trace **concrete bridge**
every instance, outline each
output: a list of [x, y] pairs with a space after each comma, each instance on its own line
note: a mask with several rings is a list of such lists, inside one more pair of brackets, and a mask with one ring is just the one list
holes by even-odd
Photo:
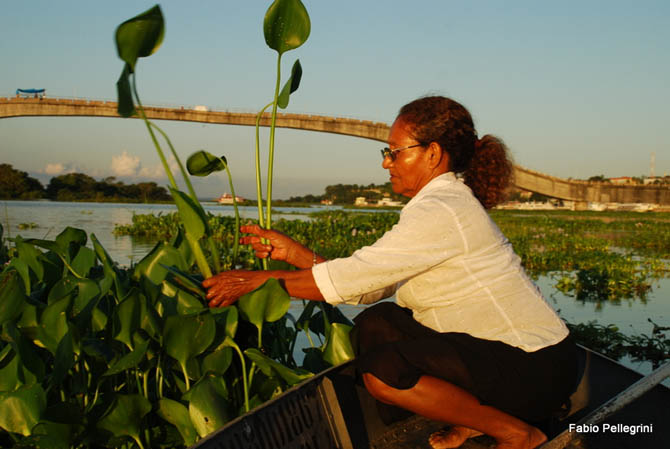
[[[670, 186], [617, 185], [568, 180], [533, 171], [519, 166], [515, 166], [514, 183], [516, 187], [551, 197], [575, 202], [578, 208], [585, 208], [588, 202], [645, 203], [670, 205]], [[46, 98], [0, 98], [0, 118], [35, 116], [86, 116], [118, 118], [116, 102], [93, 100]], [[385, 142], [389, 131], [389, 125], [382, 123], [346, 118], [337, 118], [324, 116], [280, 113], [277, 118], [276, 126], [280, 127], [347, 135]], [[160, 120], [172, 120], [248, 126], [256, 126], [256, 113], [250, 113], [202, 110], [180, 107], [161, 107], [145, 106], [145, 113], [149, 119]], [[265, 113], [261, 120], [261, 126], [270, 126], [270, 113]]]

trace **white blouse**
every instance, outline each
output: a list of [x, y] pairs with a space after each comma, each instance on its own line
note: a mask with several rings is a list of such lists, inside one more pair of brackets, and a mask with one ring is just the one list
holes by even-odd
[[398, 223], [373, 244], [355, 251], [350, 257], [331, 260], [314, 266], [312, 272], [317, 286], [328, 303], [369, 304], [396, 293], [397, 304], [412, 310], [414, 318], [424, 325], [440, 332], [463, 332], [482, 339], [497, 340], [530, 352], [558, 343], [568, 335], [568, 329], [526, 274], [510, 244], [466, 185], [449, 172], [435, 178], [420, 190], [402, 209]]

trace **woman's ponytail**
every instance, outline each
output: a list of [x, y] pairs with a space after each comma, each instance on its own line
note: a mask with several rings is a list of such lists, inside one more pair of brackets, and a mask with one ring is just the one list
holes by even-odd
[[507, 148], [502, 140], [492, 135], [486, 135], [476, 141], [473, 150], [473, 154], [468, 167], [464, 172], [464, 182], [470, 187], [474, 194], [487, 210], [504, 201], [507, 188], [511, 182], [512, 174], [512, 164], [508, 156]]

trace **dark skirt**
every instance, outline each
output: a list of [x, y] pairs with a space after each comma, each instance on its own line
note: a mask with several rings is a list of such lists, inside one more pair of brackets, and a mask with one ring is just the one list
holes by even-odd
[[383, 302], [367, 309], [354, 318], [355, 324], [351, 337], [357, 356], [356, 362], [359, 373], [370, 373], [388, 385], [398, 389], [412, 388], [423, 374], [442, 379], [469, 391], [485, 405], [489, 405], [528, 422], [542, 422], [560, 409], [574, 389], [577, 373], [576, 348], [570, 337], [554, 345], [530, 353], [502, 342], [476, 338], [468, 334], [452, 332], [440, 333], [421, 324], [412, 317], [411, 311], [390, 302]]

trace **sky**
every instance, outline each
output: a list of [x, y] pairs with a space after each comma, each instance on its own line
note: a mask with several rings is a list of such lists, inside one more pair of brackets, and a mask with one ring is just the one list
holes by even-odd
[[[401, 106], [428, 93], [448, 96], [464, 104], [472, 113], [479, 135], [494, 134], [506, 141], [516, 164], [557, 177], [583, 179], [593, 176], [649, 176], [654, 155], [656, 176], [670, 173], [670, 1], [565, 1], [423, 0], [405, 1], [303, 0], [311, 19], [311, 34], [305, 45], [282, 56], [282, 77], [286, 78], [294, 61], [299, 58], [304, 71], [300, 88], [292, 96], [287, 112], [358, 118], [391, 124]], [[261, 24], [270, 1], [199, 0], [190, 2], [171, 0], [160, 3], [166, 22], [165, 41], [156, 53], [137, 62], [137, 86], [144, 105], [185, 106], [203, 105], [216, 110], [256, 112], [273, 99], [277, 54], [265, 45]], [[58, 0], [1, 0], [0, 5], [0, 96], [13, 97], [17, 88], [45, 88], [47, 96], [116, 100], [116, 82], [123, 67], [112, 38], [117, 25], [156, 4], [142, 0]], [[0, 163], [8, 163], [46, 183], [52, 176], [77, 171], [101, 179], [112, 175], [125, 182], [154, 181], [162, 185], [168, 184], [143, 123], [135, 119], [24, 117], [0, 120]], [[306, 131], [277, 129], [273, 198], [322, 193], [326, 185], [383, 183], [389, 180], [379, 154], [381, 142]], [[158, 122], [172, 140], [182, 160], [201, 148], [227, 157], [238, 194], [255, 199], [254, 128], [224, 125]], [[196, 180], [195, 187], [200, 197], [214, 197], [230, 190], [224, 174]], [[267, 132], [262, 133], [262, 172], [267, 168]]]

